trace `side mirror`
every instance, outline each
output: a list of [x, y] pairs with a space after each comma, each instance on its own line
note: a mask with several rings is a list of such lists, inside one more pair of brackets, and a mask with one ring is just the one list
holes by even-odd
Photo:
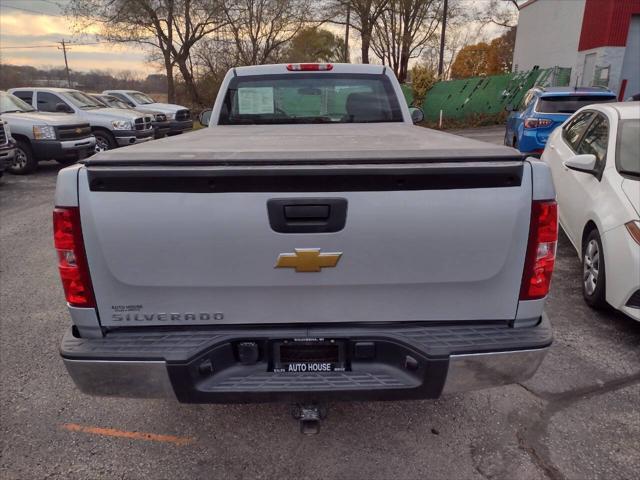
[[66, 103], [60, 102], [56, 104], [55, 109], [56, 112], [69, 113], [73, 113], [73, 110]]
[[411, 118], [414, 124], [421, 123], [424, 119], [424, 113], [421, 108], [413, 107], [409, 107]]
[[201, 112], [198, 117], [199, 122], [205, 127], [209, 125], [210, 119], [212, 114], [212, 110], [208, 109]]
[[591, 154], [579, 154], [571, 157], [563, 162], [564, 167], [572, 170], [584, 173], [593, 173], [596, 165], [596, 159], [595, 155]]

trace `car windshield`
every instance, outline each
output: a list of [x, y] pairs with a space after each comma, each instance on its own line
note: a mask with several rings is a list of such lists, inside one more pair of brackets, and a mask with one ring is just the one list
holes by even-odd
[[129, 95], [131, 97], [137, 102], [141, 104], [151, 104], [156, 102], [152, 99], [152, 98], [145, 94], [140, 92], [130, 92]]
[[93, 99], [87, 95], [81, 92], [77, 91], [68, 91], [64, 93], [68, 100], [76, 106], [81, 109], [86, 109], [105, 108], [98, 101]]
[[616, 164], [620, 173], [626, 175], [640, 181], [640, 156], [638, 153], [640, 150], [640, 119], [621, 120], [618, 131], [617, 154]]
[[105, 103], [114, 108], [131, 109], [133, 108], [130, 105], [123, 101], [115, 97], [107, 96], [103, 98]]
[[109, 106], [107, 102], [103, 98], [96, 95], [90, 95], [91, 99], [95, 102], [99, 104], [100, 106], [107, 107]]
[[2, 92], [0, 95], [0, 113], [27, 112], [36, 110], [19, 98], [11, 94], [6, 93]]
[[540, 97], [536, 106], [535, 110], [540, 113], [555, 113], [570, 114], [574, 113], [580, 108], [591, 104], [616, 101], [615, 95], [563, 95], [561, 96], [550, 96]]
[[230, 81], [220, 116], [220, 124], [285, 124], [308, 123], [352, 123], [403, 122], [401, 109], [391, 83], [386, 75], [374, 74], [295, 73], [297, 74], [237, 76]]

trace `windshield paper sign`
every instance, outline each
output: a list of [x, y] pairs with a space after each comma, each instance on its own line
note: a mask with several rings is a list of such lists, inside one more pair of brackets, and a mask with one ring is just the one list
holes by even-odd
[[240, 114], [274, 114], [274, 93], [272, 87], [258, 87], [244, 88], [242, 87], [238, 89], [238, 106]]

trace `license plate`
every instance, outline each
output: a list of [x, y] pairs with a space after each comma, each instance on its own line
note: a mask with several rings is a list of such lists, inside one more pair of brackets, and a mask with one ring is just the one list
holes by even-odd
[[290, 339], [273, 342], [272, 353], [272, 371], [279, 373], [294, 373], [333, 372], [346, 370], [345, 347], [344, 341], [329, 339], [315, 338], [311, 339]]

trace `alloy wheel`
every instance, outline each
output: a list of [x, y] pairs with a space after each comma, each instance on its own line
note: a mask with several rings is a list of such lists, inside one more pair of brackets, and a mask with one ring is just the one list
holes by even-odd
[[585, 249], [583, 264], [583, 279], [585, 290], [588, 295], [593, 295], [596, 289], [598, 281], [600, 262], [600, 255], [598, 242], [594, 239], [590, 240]]
[[110, 148], [109, 142], [105, 138], [96, 136], [95, 153], [97, 153], [109, 150]]
[[26, 167], [27, 163], [27, 154], [21, 148], [17, 148], [16, 151], [15, 156], [11, 165], [11, 168], [15, 170], [20, 170]]

